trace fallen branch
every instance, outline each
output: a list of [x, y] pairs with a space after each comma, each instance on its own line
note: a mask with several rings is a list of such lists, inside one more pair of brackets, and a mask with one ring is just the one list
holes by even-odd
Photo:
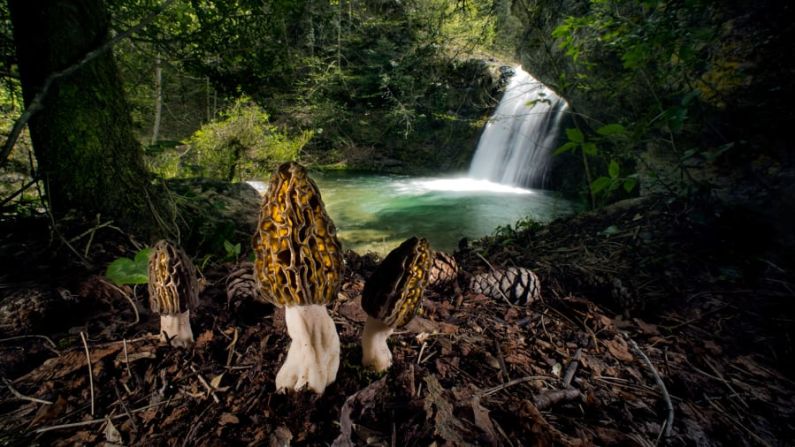
[[563, 401], [567, 401], [577, 399], [581, 394], [578, 389], [570, 388], [569, 389], [557, 390], [547, 390], [541, 393], [534, 398], [533, 403], [540, 411], [550, 407], [555, 404]]
[[625, 334], [624, 335], [630, 345], [643, 360], [647, 367], [652, 373], [659, 388], [665, 403], [667, 411], [667, 418], [663, 430], [663, 434], [666, 438], [670, 437], [674, 420], [674, 408], [672, 404], [671, 398], [661, 377], [646, 354], [640, 349], [636, 342]]
[[578, 367], [580, 356], [581, 358], [582, 349], [578, 348], [573, 357], [572, 361], [565, 371], [563, 379], [563, 383], [565, 387], [569, 387]]

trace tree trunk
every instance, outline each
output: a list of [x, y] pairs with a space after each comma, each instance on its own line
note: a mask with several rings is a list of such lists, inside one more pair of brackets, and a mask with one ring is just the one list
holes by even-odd
[[[132, 134], [132, 123], [112, 52], [107, 51], [88, 62], [73, 74], [54, 82], [43, 102], [43, 108], [30, 119], [29, 128], [40, 172], [43, 176], [50, 208], [57, 217], [72, 209], [76, 209], [86, 214], [100, 213], [104, 219], [113, 219], [116, 223], [145, 236], [163, 235], [174, 221], [163, 195], [158, 193], [152, 185], [143, 161], [141, 147]], [[109, 18], [102, 0], [8, 0], [10, 10], [24, 99], [28, 106], [51, 74], [76, 64], [89, 52], [101, 46], [108, 38]]]

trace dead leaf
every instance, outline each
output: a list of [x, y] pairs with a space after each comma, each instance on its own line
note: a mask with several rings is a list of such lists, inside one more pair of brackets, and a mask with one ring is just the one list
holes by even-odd
[[383, 388], [385, 388], [387, 376], [381, 379], [360, 390], [347, 398], [340, 412], [340, 434], [335, 440], [332, 445], [334, 447], [353, 447], [354, 445], [351, 439], [352, 429], [353, 425], [351, 417], [353, 411], [353, 407], [358, 401], [362, 406], [361, 412], [375, 404], [375, 396], [382, 393]]
[[195, 348], [202, 348], [208, 344], [212, 341], [214, 336], [212, 330], [207, 330], [200, 334], [197, 338], [195, 344]]
[[227, 412], [224, 412], [221, 416], [219, 422], [219, 424], [223, 426], [226, 425], [230, 424], [234, 425], [239, 424], [240, 420], [237, 416]]
[[40, 406], [38, 411], [30, 424], [30, 427], [36, 426], [37, 424], [51, 420], [61, 416], [67, 407], [67, 400], [60, 394], [53, 405], [46, 405]]
[[491, 445], [498, 445], [498, 441], [493, 423], [492, 422], [488, 410], [481, 405], [479, 396], [476, 395], [472, 397], [471, 406], [472, 407], [475, 425], [485, 433], [487, 441]]
[[456, 445], [473, 445], [465, 440], [472, 439], [471, 433], [466, 430], [465, 426], [453, 413], [453, 404], [444, 397], [444, 389], [434, 375], [428, 375], [423, 379], [427, 385], [427, 395], [425, 399], [424, 407], [427, 419], [433, 419], [435, 427], [434, 434]]
[[122, 438], [121, 434], [110, 419], [106, 417], [106, 423], [104, 431], [105, 440], [106, 440], [105, 447], [111, 447], [122, 446], [123, 444]]
[[634, 360], [634, 356], [630, 353], [628, 345], [624, 339], [619, 337], [617, 337], [611, 340], [605, 340], [603, 343], [607, 348], [611, 355], [617, 359], [624, 362], [630, 362]]

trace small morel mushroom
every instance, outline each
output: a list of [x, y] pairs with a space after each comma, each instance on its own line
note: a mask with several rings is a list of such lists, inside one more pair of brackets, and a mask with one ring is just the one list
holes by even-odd
[[275, 382], [278, 391], [289, 389], [298, 391], [307, 386], [320, 395], [335, 379], [339, 365], [340, 343], [336, 328], [325, 306], [336, 297], [341, 283], [343, 267], [342, 251], [333, 222], [325, 210], [318, 187], [307, 175], [305, 168], [295, 163], [284, 163], [272, 176], [261, 207], [258, 229], [253, 238], [253, 247], [257, 257], [254, 265], [255, 279], [261, 292], [260, 296], [275, 305], [285, 307], [285, 321], [291, 342], [285, 362], [277, 374]]
[[423, 238], [412, 237], [390, 252], [367, 281], [364, 288], [362, 298], [362, 307], [368, 315], [362, 337], [363, 365], [380, 372], [389, 368], [392, 363], [392, 355], [386, 341], [395, 328], [404, 326], [413, 318], [420, 306], [423, 292], [428, 283], [429, 273], [432, 263], [432, 254], [428, 242]]
[[160, 333], [161, 341], [167, 342], [176, 347], [189, 347], [194, 341], [190, 323], [190, 311], [197, 307], [199, 289], [196, 269], [189, 257], [179, 248], [169, 241], [160, 240], [155, 245], [149, 259], [148, 272], [148, 287], [151, 312], [160, 314]]

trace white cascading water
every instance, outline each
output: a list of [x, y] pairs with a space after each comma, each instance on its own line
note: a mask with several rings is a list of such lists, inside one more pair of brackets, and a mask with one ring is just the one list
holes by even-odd
[[488, 180], [504, 184], [528, 187], [542, 187], [545, 182], [545, 177], [551, 154], [555, 147], [562, 118], [567, 107], [566, 102], [543, 84], [518, 66], [513, 68], [514, 73], [496, 110], [485, 127], [470, 166], [469, 177]]

